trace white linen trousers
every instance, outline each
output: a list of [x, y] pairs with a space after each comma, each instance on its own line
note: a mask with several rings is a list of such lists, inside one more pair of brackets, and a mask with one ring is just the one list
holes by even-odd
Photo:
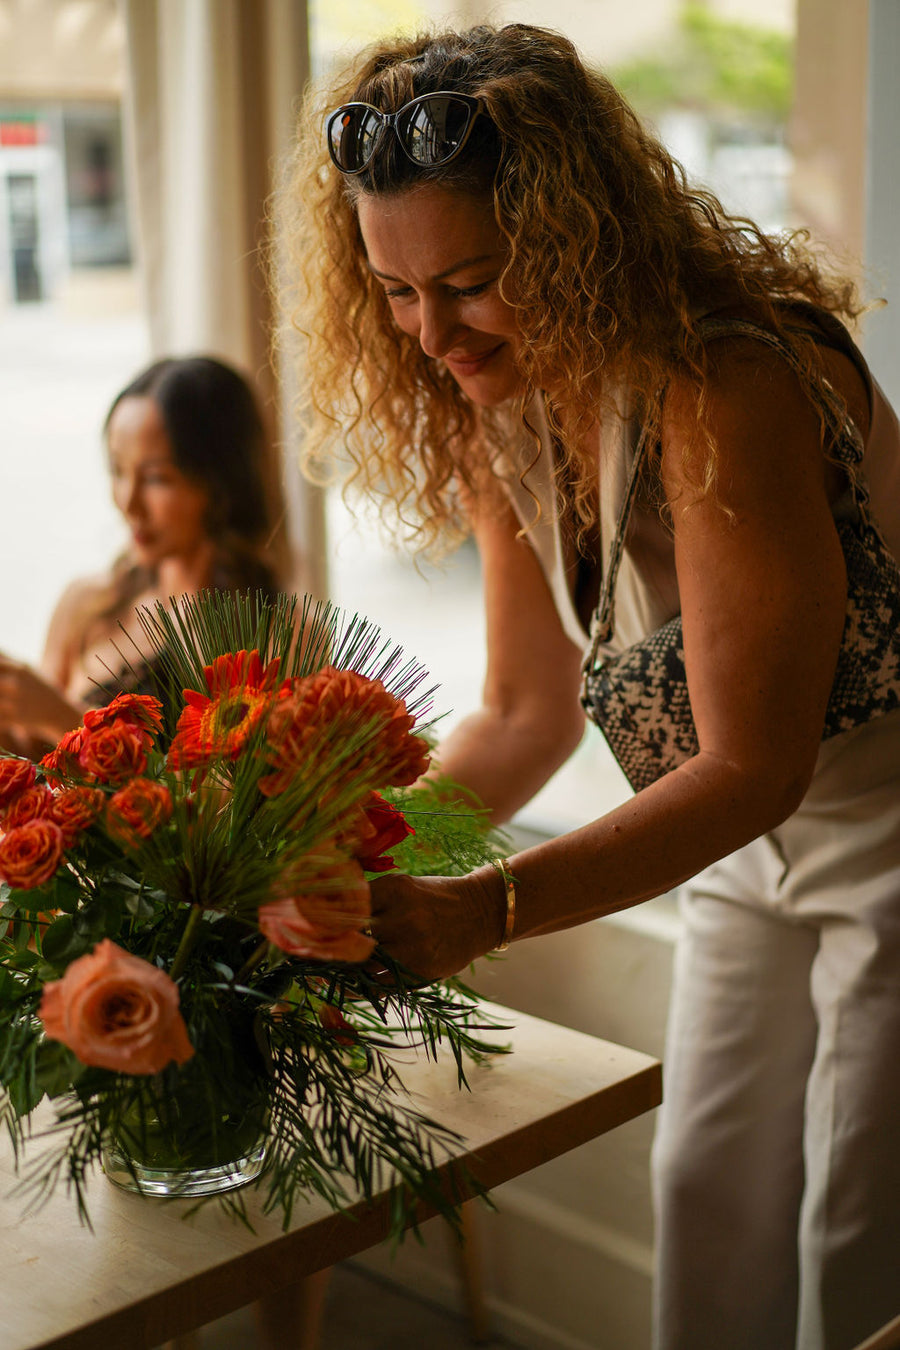
[[823, 743], [813, 782], [800, 808], [785, 824], [704, 871], [682, 890], [683, 938], [678, 947], [664, 1071], [664, 1100], [653, 1160], [659, 1266], [655, 1297], [654, 1350], [849, 1350], [900, 1311], [900, 711]]

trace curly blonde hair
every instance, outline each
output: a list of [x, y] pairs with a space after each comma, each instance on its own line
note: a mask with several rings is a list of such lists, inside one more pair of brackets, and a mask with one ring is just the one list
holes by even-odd
[[[496, 463], [527, 416], [542, 370], [565, 371], [565, 387], [554, 391], [550, 417], [579, 533], [595, 522], [596, 460], [584, 434], [622, 386], [653, 416], [657, 394], [675, 374], [687, 375], [698, 384], [702, 451], [693, 464], [700, 492], [714, 488], [717, 449], [702, 429], [707, 361], [696, 323], [704, 309], [726, 307], [784, 335], [786, 302], [804, 300], [838, 315], [859, 314], [853, 283], [829, 276], [811, 252], [805, 231], [771, 238], [749, 220], [728, 215], [714, 195], [688, 187], [683, 170], [647, 131], [608, 78], [584, 65], [572, 43], [555, 32], [519, 23], [395, 39], [372, 46], [341, 74], [310, 92], [304, 106], [298, 141], [281, 198], [292, 273], [287, 312], [304, 345], [301, 355], [306, 471], [318, 480], [345, 455], [350, 479], [394, 509], [426, 548], [466, 532], [465, 491], [491, 491]], [[356, 211], [361, 195], [398, 195], [429, 183], [489, 200], [508, 249], [499, 291], [516, 310], [522, 392], [516, 409], [480, 411], [469, 402], [440, 360], [431, 359], [394, 322], [382, 287], [369, 271]], [[479, 97], [484, 107], [461, 154], [446, 165], [426, 169], [407, 160], [392, 134], [383, 138], [365, 172], [345, 177], [331, 164], [323, 132], [325, 114], [353, 99], [393, 112], [419, 94], [447, 89]], [[812, 389], [821, 378], [815, 345], [792, 330], [789, 339], [801, 348]]]

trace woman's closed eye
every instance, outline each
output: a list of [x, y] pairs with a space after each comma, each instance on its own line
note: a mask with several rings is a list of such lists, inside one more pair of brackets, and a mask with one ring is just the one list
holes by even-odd
[[[454, 298], [473, 298], [486, 292], [494, 283], [492, 279], [468, 287], [446, 286], [447, 293]], [[414, 293], [413, 287], [409, 286], [384, 287], [385, 296], [390, 300], [410, 298]]]
[[451, 295], [460, 298], [467, 298], [476, 296], [485, 292], [492, 283], [491, 281], [487, 281], [468, 287], [463, 288], [459, 287], [452, 287], [448, 288]]

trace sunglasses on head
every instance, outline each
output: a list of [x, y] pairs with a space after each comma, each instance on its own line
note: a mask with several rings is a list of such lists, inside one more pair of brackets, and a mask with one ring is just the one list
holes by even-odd
[[361, 173], [370, 163], [388, 128], [392, 128], [402, 150], [409, 160], [424, 168], [440, 166], [449, 162], [463, 149], [477, 117], [485, 109], [481, 99], [447, 90], [419, 95], [394, 113], [386, 113], [364, 102], [352, 102], [341, 106], [328, 117], [326, 125], [328, 146], [332, 161], [342, 173], [350, 175]]

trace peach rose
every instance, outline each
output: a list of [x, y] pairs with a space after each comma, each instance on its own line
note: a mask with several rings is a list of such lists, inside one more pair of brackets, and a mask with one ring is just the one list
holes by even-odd
[[173, 804], [170, 792], [164, 785], [145, 778], [138, 777], [131, 780], [113, 794], [108, 803], [106, 822], [109, 833], [126, 846], [134, 848], [153, 834], [157, 827], [166, 823], [172, 815]]
[[321, 893], [304, 893], [276, 900], [260, 907], [258, 919], [260, 930], [271, 943], [291, 955], [317, 960], [358, 963], [367, 959], [376, 945], [374, 940], [360, 931], [371, 915], [371, 899], [369, 886], [358, 864], [350, 860], [341, 859], [323, 867], [321, 877], [325, 885]]
[[35, 765], [28, 759], [9, 757], [2, 757], [0, 761], [0, 808], [4, 807], [22, 792], [34, 784], [36, 775]]
[[27, 890], [37, 888], [51, 879], [58, 867], [64, 851], [64, 837], [58, 825], [48, 819], [36, 819], [12, 829], [0, 839], [0, 877], [15, 889]]
[[50, 817], [62, 830], [66, 847], [70, 847], [76, 840], [81, 832], [89, 827], [98, 817], [105, 803], [105, 796], [101, 790], [84, 786], [78, 786], [61, 790], [54, 794], [50, 810]]
[[142, 731], [122, 720], [85, 731], [78, 756], [79, 765], [87, 774], [103, 782], [114, 783], [142, 773], [146, 767], [146, 736]]
[[158, 1073], [173, 1060], [180, 1066], [194, 1054], [180, 1010], [178, 987], [167, 974], [145, 960], [127, 953], [108, 939], [103, 939], [92, 952], [73, 961], [61, 980], [45, 984], [39, 1014], [47, 1037], [67, 1045], [83, 1064], [138, 1075]]

